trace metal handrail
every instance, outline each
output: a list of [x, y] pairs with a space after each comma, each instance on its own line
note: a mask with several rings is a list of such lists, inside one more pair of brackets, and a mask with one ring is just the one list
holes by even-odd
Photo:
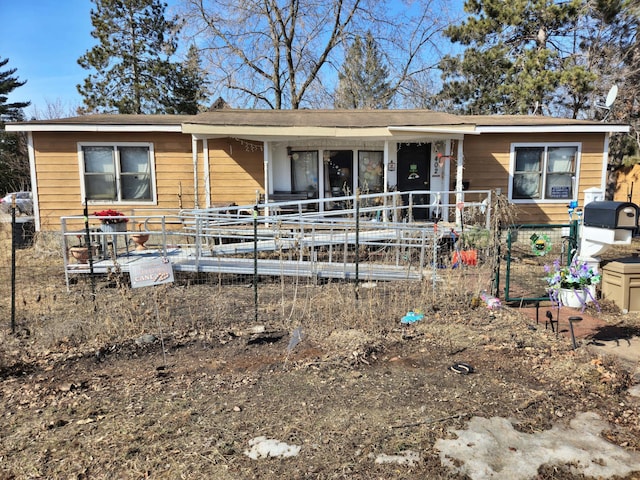
[[[170, 214], [128, 216], [128, 225], [144, 225], [140, 232], [152, 235], [158, 254], [179, 256], [183, 268], [198, 270], [211, 267], [211, 259], [240, 258], [255, 247], [267, 251], [297, 250], [299, 258], [303, 258], [305, 250], [329, 249], [329, 259], [335, 264], [333, 252], [340, 247], [346, 250], [357, 241], [361, 247], [395, 252], [395, 265], [401, 265], [404, 257], [418, 259], [414, 269], [422, 276], [425, 266], [435, 257], [434, 250], [439, 239], [448, 234], [447, 228], [436, 228], [437, 222], [413, 221], [412, 209], [434, 208], [434, 205], [413, 205], [413, 195], [435, 195], [431, 191], [396, 192], [261, 204], [254, 206], [234, 206], [176, 211]], [[121, 264], [122, 270], [127, 271], [127, 262], [139, 260], [140, 256], [129, 251], [127, 238], [135, 232], [105, 232], [100, 229], [101, 217], [89, 216], [90, 237], [100, 245], [108, 245], [107, 234], [116, 240], [123, 236], [127, 246], [126, 253], [114, 252], [114, 258], [109, 258], [103, 250], [96, 267], [98, 272], [109, 262]], [[85, 273], [86, 269], [69, 261], [68, 249], [74, 237], [84, 238], [84, 216], [61, 217], [64, 264], [67, 281], [69, 273]], [[480, 226], [489, 225], [491, 191], [486, 191], [466, 192], [482, 200], [470, 202], [467, 206], [485, 209]], [[438, 192], [440, 213], [455, 206], [441, 201], [458, 193], [454, 192]], [[344, 208], [333, 210], [325, 210], [324, 204], [339, 201]], [[294, 214], [273, 212], [274, 205], [298, 211]], [[253, 210], [258, 207], [257, 228], [253, 229]], [[311, 271], [318, 271], [318, 264], [311, 266]], [[453, 223], [449, 223], [449, 228], [460, 228]], [[348, 277], [346, 265], [344, 275]]]

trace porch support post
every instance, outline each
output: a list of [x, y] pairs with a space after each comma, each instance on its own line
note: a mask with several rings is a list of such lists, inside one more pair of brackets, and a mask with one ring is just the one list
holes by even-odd
[[384, 223], [389, 221], [387, 206], [388, 183], [389, 153], [389, 141], [385, 139], [383, 149], [383, 186], [384, 198], [383, 219]]
[[205, 137], [202, 141], [203, 147], [203, 160], [204, 178], [205, 186], [204, 184], [205, 194], [205, 208], [211, 208], [211, 188], [210, 169], [208, 145], [208, 141]]
[[385, 194], [388, 193], [388, 178], [389, 156], [389, 142], [385, 139], [383, 150], [383, 191]]
[[[270, 159], [271, 155], [270, 146], [269, 142], [263, 140], [263, 149], [264, 187], [264, 200], [265, 204], [268, 204], [269, 198], [269, 193], [270, 179], [269, 175], [270, 167]], [[268, 206], [265, 209], [265, 216], [269, 215]]]
[[[455, 213], [455, 207], [452, 212], [450, 203], [451, 199], [450, 191], [452, 166], [452, 162], [444, 160], [441, 168], [442, 178], [441, 196], [442, 206], [442, 218], [449, 222], [451, 219], [451, 213]], [[453, 140], [448, 138], [445, 142], [445, 150], [444, 155], [450, 159], [455, 155], [452, 153]]]
[[30, 168], [31, 188], [32, 192], [33, 212], [35, 224], [34, 224], [36, 232], [41, 230], [41, 224], [39, 202], [39, 189], [36, 172], [35, 157], [35, 153], [33, 141], [33, 134], [30, 130], [27, 135], [27, 141], [28, 155]]
[[[462, 182], [463, 180], [464, 160], [463, 155], [463, 139], [461, 139], [457, 142], [458, 146], [456, 156], [457, 161], [456, 170], [456, 205], [464, 201], [463, 186]], [[460, 227], [462, 224], [462, 211], [456, 206], [455, 210], [456, 214], [456, 226]]]
[[194, 199], [194, 208], [197, 209], [199, 208], [198, 192], [198, 170], [197, 166], [198, 158], [198, 149], [197, 138], [192, 134], [192, 150], [193, 172], [194, 177], [193, 180], [193, 185], [194, 191], [193, 195]]

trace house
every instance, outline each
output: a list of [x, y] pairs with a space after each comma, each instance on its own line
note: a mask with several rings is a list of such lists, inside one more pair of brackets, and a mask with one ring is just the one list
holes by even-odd
[[[331, 198], [353, 193], [357, 188], [364, 192], [427, 191], [414, 200], [430, 206], [443, 197], [433, 192], [451, 192], [449, 206], [464, 199], [465, 192], [488, 190], [507, 196], [510, 202], [518, 205], [518, 221], [529, 223], [566, 223], [568, 202], [576, 200], [583, 205], [585, 189], [605, 189], [609, 135], [628, 131], [627, 125], [537, 116], [460, 116], [424, 110], [240, 110], [224, 109], [191, 116], [169, 115], [95, 115], [7, 124], [7, 130], [27, 132], [37, 230], [58, 230], [61, 216], [81, 214], [86, 199], [90, 212], [106, 208], [129, 212], [203, 208], [229, 204], [254, 205], [261, 195], [266, 200], [285, 194], [295, 194], [297, 198]], [[422, 209], [424, 219], [429, 216], [430, 209]]]

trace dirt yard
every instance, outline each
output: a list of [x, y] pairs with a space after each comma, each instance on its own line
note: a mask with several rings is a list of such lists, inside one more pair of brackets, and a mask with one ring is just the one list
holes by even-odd
[[[97, 281], [95, 297], [88, 279], [80, 279], [67, 294], [55, 248], [38, 246], [18, 252], [19, 281], [16, 334], [10, 332], [8, 292], [3, 268], [0, 345], [0, 479], [214, 478], [219, 479], [414, 479], [519, 478], [507, 473], [523, 459], [537, 459], [541, 450], [563, 451], [563, 442], [541, 447], [536, 435], [568, 428], [585, 413], [604, 422], [596, 436], [616, 453], [590, 452], [594, 468], [628, 464], [614, 476], [602, 470], [600, 478], [640, 479], [640, 399], [628, 393], [640, 381], [629, 364], [591, 348], [589, 339], [580, 339], [576, 351], [569, 340], [528, 319], [512, 306], [490, 311], [476, 296], [481, 280], [475, 268], [441, 273], [434, 292], [431, 284], [399, 283], [361, 286], [357, 300], [353, 285], [338, 282], [321, 285], [276, 279], [260, 281], [258, 319], [256, 323], [251, 280], [178, 276], [173, 285], [133, 289], [119, 278]], [[480, 464], [478, 451], [464, 458], [442, 448], [474, 423], [507, 419], [524, 443], [507, 436], [492, 439], [499, 452]], [[585, 463], [568, 455], [553, 459], [541, 456], [532, 479], [579, 479], [592, 477]], [[640, 315], [622, 313], [604, 301], [600, 315], [609, 325], [624, 326], [631, 336], [640, 336]], [[423, 310], [425, 318], [407, 326], [400, 321], [408, 310]], [[459, 361], [473, 368], [471, 374], [456, 373], [450, 368]], [[465, 450], [481, 443], [478, 436], [464, 442]]]

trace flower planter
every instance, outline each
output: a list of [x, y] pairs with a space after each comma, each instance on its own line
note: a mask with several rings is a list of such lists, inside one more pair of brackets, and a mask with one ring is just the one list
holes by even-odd
[[[77, 246], [69, 248], [69, 252], [74, 259], [75, 259], [78, 264], [86, 264], [89, 258], [89, 248], [84, 246]], [[92, 246], [92, 255], [95, 256], [96, 252], [96, 248]]]
[[125, 222], [122, 222], [118, 223], [103, 223], [101, 227], [101, 231], [108, 233], [121, 232], [126, 232], [127, 230], [127, 223]]
[[592, 302], [595, 297], [595, 285], [589, 285], [582, 289], [559, 289], [558, 294], [558, 300], [562, 306], [565, 306], [573, 308], [582, 308], [588, 303]]
[[136, 233], [131, 236], [131, 237], [133, 241], [137, 245], [136, 250], [139, 251], [145, 250], [148, 248], [144, 245], [149, 239], [149, 234]]

